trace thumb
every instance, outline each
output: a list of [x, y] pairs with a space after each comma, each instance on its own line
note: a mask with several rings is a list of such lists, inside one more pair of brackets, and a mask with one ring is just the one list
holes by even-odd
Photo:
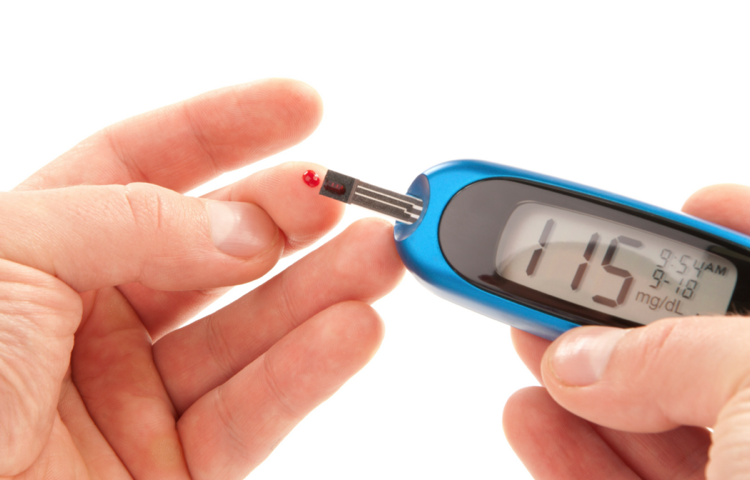
[[156, 185], [136, 183], [124, 186], [84, 186], [29, 192], [0, 193], [0, 227], [3, 237], [0, 247], [0, 257], [56, 276], [78, 291], [135, 282], [160, 290], [183, 290], [232, 285], [258, 277], [270, 269], [282, 253], [284, 242], [283, 234], [265, 211], [257, 205], [240, 202], [223, 202], [187, 197]]
[[735, 317], [697, 318], [661, 320], [645, 327], [628, 330], [603, 327], [584, 327], [571, 330], [556, 340], [547, 351], [542, 361], [542, 375], [545, 386], [556, 401], [575, 414], [595, 423], [614, 429], [635, 432], [660, 432], [682, 425], [713, 427], [713, 444], [707, 471], [709, 479], [733, 479], [750, 471], [750, 415], [750, 325], [747, 318]]

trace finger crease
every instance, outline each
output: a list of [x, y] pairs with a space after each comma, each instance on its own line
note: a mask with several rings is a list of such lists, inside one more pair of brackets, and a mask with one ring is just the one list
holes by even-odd
[[289, 405], [278, 384], [276, 375], [271, 367], [270, 363], [267, 359], [268, 357], [264, 354], [262, 358], [266, 375], [267, 385], [277, 404], [287, 416], [293, 419], [300, 419], [303, 417], [296, 413], [294, 409]]
[[190, 107], [187, 101], [183, 106], [182, 110], [185, 117], [198, 146], [204, 154], [207, 159], [211, 162], [212, 168], [211, 177], [215, 177], [219, 175], [223, 172], [215, 158], [208, 147], [208, 143], [205, 138], [205, 136], [200, 128], [198, 128], [190, 111]]
[[[678, 323], [673, 323], [664, 328], [664, 332], [661, 332], [657, 342], [649, 349], [654, 352], [650, 357], [645, 368], [641, 371], [646, 372], [653, 372], [653, 365], [661, 365], [665, 364], [661, 359], [665, 354], [666, 347], [673, 335], [674, 330], [678, 327]], [[657, 406], [663, 418], [668, 419], [673, 422], [673, 409], [668, 405], [663, 404], [662, 399], [667, 398], [662, 393], [666, 387], [667, 382], [663, 382], [657, 387], [659, 391], [655, 396]]]
[[128, 172], [129, 176], [133, 181], [150, 183], [148, 176], [145, 173], [135, 161], [126, 156], [124, 150], [118, 146], [118, 142], [115, 140], [115, 136], [111, 132], [109, 128], [102, 131], [102, 132], [109, 147], [121, 165], [123, 165]]
[[205, 320], [205, 324], [207, 329], [208, 345], [210, 354], [219, 368], [223, 373], [224, 379], [229, 379], [234, 375], [235, 371], [234, 367], [235, 363], [231, 355], [230, 350], [223, 336], [217, 326], [216, 321], [214, 316], [208, 316]]
[[244, 460], [250, 460], [251, 458], [242, 436], [239, 431], [238, 426], [232, 415], [232, 410], [227, 405], [222, 386], [216, 389], [217, 414], [228, 435], [227, 435], [235, 449]]
[[130, 197], [130, 185], [124, 185], [124, 196], [126, 201], [134, 224], [138, 227], [138, 216], [136, 212], [136, 208], [133, 203]]
[[291, 297], [287, 283], [287, 277], [286, 272], [281, 272], [279, 285], [281, 301], [285, 314], [281, 314], [282, 318], [285, 318], [290, 330], [292, 330], [297, 327], [301, 323], [298, 319], [298, 315], [296, 315], [293, 307]]
[[[700, 445], [693, 449], [682, 457], [682, 461], [678, 463], [679, 467], [667, 480], [688, 479], [696, 478], [696, 480], [704, 478], [705, 467], [707, 458], [707, 451], [705, 445]], [[678, 469], [682, 467], [682, 471]]]
[[161, 195], [157, 193], [155, 196], [156, 218], [156, 226], [157, 232], [161, 231], [163, 216], [163, 208], [161, 199]]

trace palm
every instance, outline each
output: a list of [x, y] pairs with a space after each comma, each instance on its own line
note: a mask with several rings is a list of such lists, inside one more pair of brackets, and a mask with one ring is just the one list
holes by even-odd
[[[0, 292], [0, 321], [5, 346], [24, 343], [21, 349], [6, 348], [0, 395], [13, 405], [1, 420], [11, 426], [3, 445], [16, 450], [0, 466], [0, 475], [23, 478], [133, 478], [241, 478], [260, 463], [301, 418], [329, 396], [370, 359], [382, 338], [382, 322], [367, 304], [393, 288], [403, 272], [387, 223], [363, 220], [233, 304], [184, 328], [177, 328], [221, 295], [226, 285], [250, 281], [266, 273], [280, 257], [312, 243], [337, 223], [342, 211], [338, 203], [321, 201], [299, 178], [311, 164], [293, 164], [258, 173], [227, 188], [208, 194], [208, 198], [257, 204], [272, 218], [282, 235], [281, 244], [256, 260], [214, 275], [190, 275], [178, 260], [161, 272], [148, 263], [129, 273], [128, 257], [124, 269], [96, 263], [79, 279], [62, 260], [51, 262], [49, 267], [0, 260], [0, 281], [21, 287]], [[27, 180], [18, 191], [45, 190], [79, 184], [124, 184], [135, 181], [146, 181], [185, 192], [226, 169], [234, 168], [300, 141], [318, 125], [320, 102], [310, 88], [291, 81], [271, 81], [217, 92], [166, 111], [130, 120], [98, 135]], [[370, 273], [365, 281], [353, 282], [347, 267], [355, 257]], [[101, 278], [130, 278], [120, 285]], [[154, 133], [154, 118], [160, 119], [159, 131]], [[210, 268], [207, 259], [196, 266]]]

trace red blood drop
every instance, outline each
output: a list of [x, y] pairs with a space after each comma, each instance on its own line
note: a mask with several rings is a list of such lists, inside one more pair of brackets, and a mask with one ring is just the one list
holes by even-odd
[[329, 181], [324, 184], [323, 188], [328, 191], [336, 195], [343, 195], [346, 191], [345, 186], [339, 183]]
[[320, 177], [312, 170], [306, 170], [303, 175], [303, 180], [309, 187], [313, 188], [318, 186], [320, 182]]

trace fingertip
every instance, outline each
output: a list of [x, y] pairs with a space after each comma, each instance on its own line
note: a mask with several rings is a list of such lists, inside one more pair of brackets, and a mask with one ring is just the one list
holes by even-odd
[[730, 189], [734, 187], [738, 187], [738, 185], [728, 184], [718, 184], [704, 187], [692, 194], [685, 202], [682, 209], [686, 213], [697, 216], [701, 213], [706, 211], [709, 205], [722, 204], [726, 202], [731, 197]]
[[360, 301], [347, 301], [333, 306], [328, 309], [333, 334], [332, 339], [334, 343], [339, 344], [344, 343], [348, 344], [348, 355], [354, 366], [359, 365], [358, 370], [370, 361], [379, 348], [384, 337], [385, 329], [384, 322], [378, 313], [368, 304]]
[[342, 240], [346, 242], [347, 248], [342, 248], [336, 259], [338, 271], [349, 272], [355, 264], [359, 272], [367, 272], [367, 276], [361, 276], [358, 281], [362, 283], [358, 289], [369, 294], [362, 298], [368, 302], [374, 301], [393, 289], [399, 284], [405, 274], [405, 268], [396, 249], [393, 234], [393, 225], [388, 221], [377, 218], [365, 218], [353, 223], [344, 233]]
[[504, 410], [503, 423], [505, 433], [509, 443], [534, 479], [627, 478], [635, 478], [632, 471], [603, 439], [599, 435], [589, 423], [566, 410], [554, 401], [543, 387], [531, 387], [519, 391], [510, 397]]
[[293, 142], [297, 143], [311, 134], [317, 127], [322, 119], [323, 107], [322, 97], [311, 85], [295, 79], [287, 78], [268, 78], [249, 83], [254, 88], [262, 88], [268, 97], [279, 106], [279, 115], [298, 127], [298, 131], [293, 134]]
[[538, 409], [537, 405], [540, 401], [540, 394], [549, 397], [545, 392], [544, 387], [527, 387], [513, 393], [507, 400], [504, 407], [502, 421], [506, 437], [510, 437], [515, 438], [516, 434], [526, 426], [528, 420], [527, 417], [533, 420], [535, 416], [529, 414], [529, 410], [533, 411]]
[[357, 231], [357, 233], [363, 240], [368, 238], [371, 243], [370, 246], [388, 254], [388, 260], [395, 266], [402, 267], [403, 265], [397, 252], [394, 237], [394, 225], [388, 221], [380, 218], [372, 217], [368, 217], [354, 222], [350, 228]]
[[331, 395], [370, 361], [380, 346], [384, 333], [383, 323], [378, 314], [368, 304], [358, 301], [345, 301], [330, 307], [315, 315], [291, 332], [266, 353], [266, 362], [270, 362], [276, 372], [288, 372], [277, 376], [285, 379], [282, 388], [288, 392], [288, 398], [297, 406], [299, 411], [309, 411]]
[[750, 187], [736, 184], [719, 184], [702, 188], [689, 197], [684, 204], [682, 210], [686, 213], [703, 219], [738, 231], [743, 233], [750, 234], [750, 217], [744, 214], [750, 207]]
[[266, 211], [285, 235], [286, 243], [284, 250], [285, 256], [311, 244], [336, 226], [343, 216], [346, 206], [340, 202], [319, 195], [319, 187], [307, 185], [303, 177], [307, 171], [312, 170], [322, 179], [327, 171], [326, 167], [310, 162], [288, 162], [278, 166], [260, 171], [232, 185], [206, 195], [206, 198], [239, 202], [247, 202], [257, 204]]
[[274, 168], [262, 171], [250, 178], [244, 190], [249, 195], [248, 188], [255, 190], [253, 194], [265, 208], [273, 211], [272, 216], [287, 236], [287, 242], [285, 253], [292, 253], [311, 244], [336, 226], [343, 217], [345, 210], [345, 204], [320, 195], [320, 185], [308, 185], [303, 178], [306, 172], [312, 171], [317, 174], [321, 182], [328, 170], [325, 166], [309, 162], [288, 162]]
[[316, 112], [320, 113], [322, 109], [322, 98], [317, 90], [308, 83], [295, 79], [283, 77], [271, 77], [251, 82], [249, 83], [255, 86], [262, 85], [266, 88], [274, 89], [285, 93], [286, 97], [291, 99], [298, 104], [311, 112]]
[[232, 170], [274, 154], [300, 143], [316, 129], [322, 119], [322, 102], [319, 94], [310, 86], [300, 81], [282, 78], [269, 78], [224, 88], [203, 94], [179, 105], [185, 108], [191, 121], [192, 129], [200, 132], [201, 146], [209, 150], [212, 157], [221, 159], [220, 171]]
[[298, 80], [288, 79], [279, 79], [289, 85], [289, 91], [291, 96], [295, 97], [302, 110], [308, 114], [308, 124], [311, 128], [310, 134], [315, 130], [322, 120], [323, 110], [323, 101], [321, 96], [317, 90], [307, 83]]
[[551, 342], [542, 338], [516, 328], [511, 328], [511, 337], [513, 345], [517, 353], [524, 364], [540, 383], [542, 383], [541, 364], [543, 356]]
[[297, 127], [297, 131], [292, 131], [292, 144], [298, 143], [308, 137], [318, 126], [323, 117], [323, 100], [318, 92], [311, 86], [304, 82], [290, 78], [269, 78], [258, 82], [268, 91], [268, 95], [279, 105], [280, 117]]
[[554, 401], [543, 387], [527, 387], [512, 394], [506, 402], [503, 412], [503, 428], [506, 438], [513, 449], [519, 456], [524, 457], [528, 452], [532, 452], [540, 448], [544, 448], [545, 438], [539, 435], [539, 431], [547, 431], [554, 428], [561, 415], [564, 417], [566, 413]]

